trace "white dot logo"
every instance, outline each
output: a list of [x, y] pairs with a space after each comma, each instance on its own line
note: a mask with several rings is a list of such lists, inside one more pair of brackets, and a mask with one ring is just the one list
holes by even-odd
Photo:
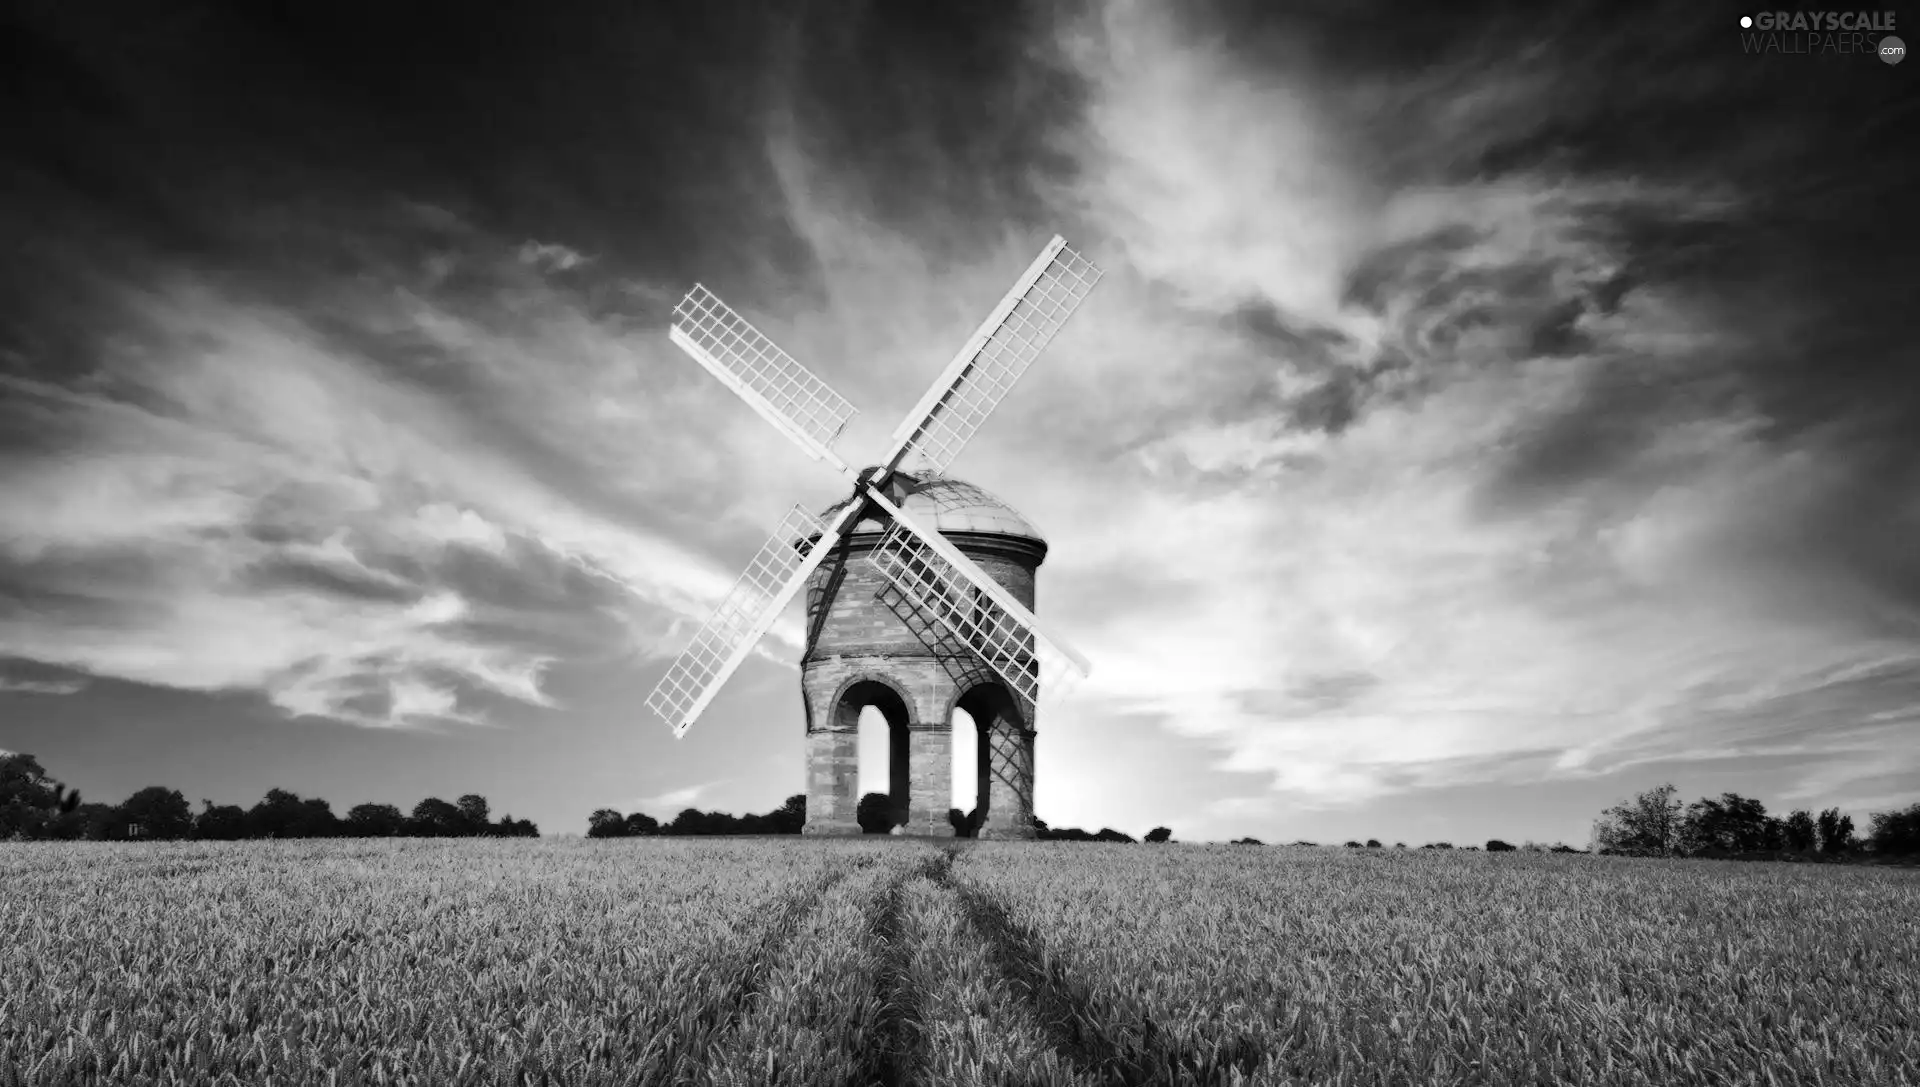
[[1740, 19], [1740, 25], [1743, 29], [1750, 28], [1753, 24], [1753, 19], [1749, 16], [1742, 16]]

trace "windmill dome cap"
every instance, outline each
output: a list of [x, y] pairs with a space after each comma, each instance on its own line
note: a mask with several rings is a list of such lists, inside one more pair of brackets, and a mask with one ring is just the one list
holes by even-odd
[[[893, 500], [910, 516], [942, 533], [974, 533], [1013, 536], [1045, 543], [1045, 537], [1026, 517], [986, 490], [964, 480], [941, 476], [917, 476], [896, 472], [886, 489]], [[886, 527], [871, 515], [862, 520], [853, 529], [854, 533], [879, 533]], [[835, 504], [821, 513], [822, 519], [829, 521], [847, 505], [849, 499]], [[904, 483], [907, 491], [904, 500], [896, 497], [895, 482]]]

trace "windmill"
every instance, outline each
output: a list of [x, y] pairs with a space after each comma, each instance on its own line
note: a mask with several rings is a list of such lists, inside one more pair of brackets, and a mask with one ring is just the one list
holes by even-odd
[[857, 525], [883, 525], [876, 539], [869, 538], [860, 561], [932, 637], [996, 675], [1017, 698], [1028, 722], [1041, 695], [1072, 674], [1087, 675], [1090, 665], [1024, 604], [944, 536], [926, 513], [908, 513], [911, 496], [943, 481], [942, 473], [1093, 288], [1102, 273], [1057, 235], [1034, 260], [896, 429], [890, 446], [874, 465], [857, 471], [831, 450], [855, 410], [849, 403], [700, 284], [676, 306], [670, 339], [810, 457], [839, 471], [852, 485], [852, 495], [823, 518], [795, 505], [645, 701], [681, 737], [803, 586], [837, 552], [843, 559]]

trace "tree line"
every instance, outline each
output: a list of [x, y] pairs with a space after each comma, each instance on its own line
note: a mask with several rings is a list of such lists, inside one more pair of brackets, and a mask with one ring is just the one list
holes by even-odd
[[492, 820], [488, 800], [479, 794], [466, 794], [453, 803], [433, 796], [418, 802], [407, 815], [393, 804], [367, 803], [357, 805], [340, 818], [325, 799], [272, 788], [251, 808], [202, 801], [203, 810], [195, 814], [182, 792], [157, 785], [140, 789], [118, 804], [91, 803], [49, 776], [33, 756], [17, 753], [0, 756], [0, 840], [232, 840], [273, 838], [378, 837], [539, 837], [535, 823], [508, 815]]
[[[737, 835], [800, 834], [806, 822], [806, 795], [796, 793], [771, 813], [736, 816], [729, 813], [686, 808], [665, 824], [641, 811], [624, 815], [611, 808], [595, 810], [589, 817], [587, 836], [593, 838], [692, 835]], [[899, 805], [889, 795], [872, 791], [861, 797], [856, 806], [856, 821], [866, 834], [888, 834], [906, 822]], [[1107, 827], [1093, 834], [1076, 827], [1052, 828], [1036, 817], [1034, 821], [1038, 838], [1048, 840], [1134, 842], [1132, 837]], [[978, 807], [965, 814], [953, 806], [947, 816], [958, 837], [975, 838], [982, 818]], [[1171, 829], [1157, 826], [1146, 835], [1146, 842], [1170, 841]]]
[[1783, 856], [1831, 860], [1912, 857], [1920, 854], [1920, 802], [1896, 811], [1870, 813], [1867, 836], [1858, 837], [1852, 817], [1833, 807], [1816, 813], [1800, 808], [1783, 817], [1771, 816], [1761, 801], [1730, 792], [1684, 804], [1678, 797], [1677, 790], [1669, 782], [1607, 809], [1595, 826], [1594, 845], [1599, 853], [1630, 856], [1771, 859]]

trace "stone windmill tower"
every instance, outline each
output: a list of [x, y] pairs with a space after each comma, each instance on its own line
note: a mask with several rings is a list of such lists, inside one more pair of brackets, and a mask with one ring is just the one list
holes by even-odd
[[890, 781], [897, 817], [913, 833], [950, 836], [951, 718], [955, 708], [966, 709], [981, 728], [980, 793], [984, 836], [1032, 837], [1033, 723], [1041, 692], [1056, 690], [1067, 672], [1087, 673], [1089, 664], [1033, 615], [1034, 579], [1047, 545], [1024, 518], [977, 487], [941, 474], [1094, 286], [1101, 272], [1055, 236], [903, 421], [882, 461], [857, 473], [830, 449], [855, 409], [699, 284], [676, 307], [670, 339], [811, 457], [833, 466], [854, 484], [850, 497], [816, 517], [796, 505], [748, 565], [738, 583], [649, 695], [646, 705], [682, 736], [798, 591], [808, 586], [808, 646], [803, 666], [809, 766], [807, 834], [860, 833], [854, 817], [858, 712], [871, 704], [890, 724]]
[[[914, 835], [947, 835], [952, 766], [954, 709], [966, 710], [978, 730], [974, 773], [983, 837], [1033, 837], [1033, 710], [970, 647], [905, 599], [867, 558], [884, 537], [886, 524], [870, 517], [857, 522], [843, 538], [839, 553], [814, 572], [806, 587], [808, 646], [802, 662], [802, 690], [808, 726], [808, 834], [856, 834], [858, 718], [864, 707], [878, 708], [888, 725], [890, 779], [895, 822]], [[957, 479], [893, 474], [888, 497], [935, 530], [1030, 611], [1034, 604], [1035, 579], [1048, 545], [1028, 520], [983, 489]], [[829, 522], [842, 511], [844, 501], [821, 515]]]

